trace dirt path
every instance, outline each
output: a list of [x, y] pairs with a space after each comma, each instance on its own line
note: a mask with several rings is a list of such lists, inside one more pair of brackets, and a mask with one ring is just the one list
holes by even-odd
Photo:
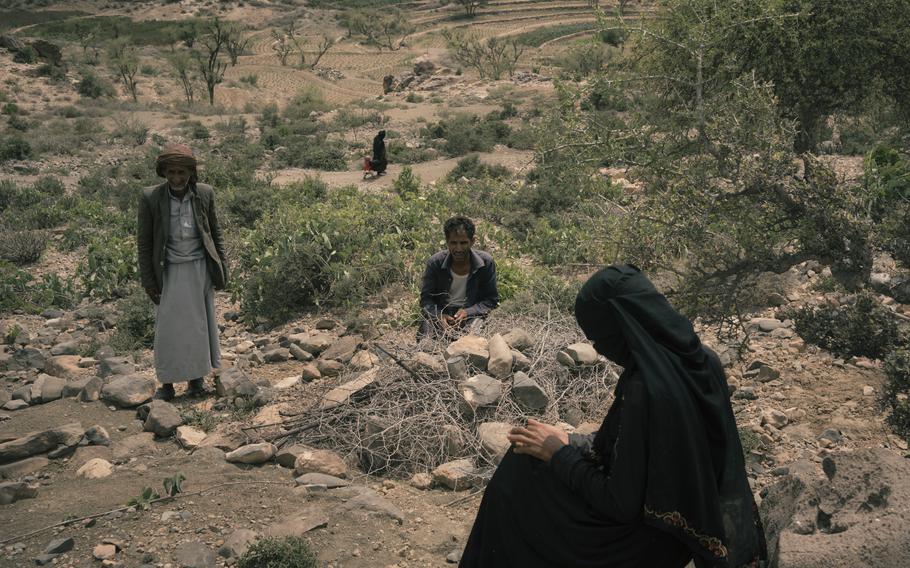
[[[404, 167], [398, 164], [390, 164], [386, 175], [378, 178], [363, 179], [362, 171], [326, 172], [312, 169], [292, 168], [277, 171], [273, 181], [281, 185], [303, 180], [307, 177], [319, 177], [331, 187], [354, 185], [363, 190], [390, 188]], [[482, 162], [506, 166], [514, 171], [525, 171], [530, 167], [533, 157], [533, 152], [504, 148], [490, 153], [479, 153]], [[450, 158], [410, 165], [412, 170], [424, 183], [435, 182], [442, 178], [455, 167], [461, 158]]]

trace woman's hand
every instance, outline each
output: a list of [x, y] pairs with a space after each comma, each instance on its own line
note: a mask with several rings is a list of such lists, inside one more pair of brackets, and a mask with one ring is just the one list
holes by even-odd
[[569, 442], [568, 434], [557, 427], [539, 422], [533, 419], [528, 419], [526, 427], [516, 427], [511, 430], [507, 437], [513, 445], [515, 453], [530, 455], [548, 463], [556, 452]]

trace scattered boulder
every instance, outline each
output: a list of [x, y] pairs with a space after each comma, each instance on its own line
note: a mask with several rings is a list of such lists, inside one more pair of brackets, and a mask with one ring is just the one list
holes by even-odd
[[823, 460], [824, 475], [820, 475], [817, 465], [807, 461], [790, 464], [788, 473], [763, 493], [761, 512], [768, 541], [771, 565], [780, 568], [845, 568], [855, 566], [910, 567], [910, 549], [907, 545], [906, 527], [910, 525], [910, 461], [884, 448], [867, 448], [847, 453], [836, 453]]
[[502, 336], [503, 338], [510, 347], [518, 351], [523, 351], [533, 346], [534, 342], [532, 336], [525, 330], [521, 328], [514, 328]]
[[158, 452], [158, 447], [155, 443], [154, 438], [154, 434], [150, 432], [141, 432], [116, 441], [112, 445], [113, 458], [117, 460], [144, 455], [150, 455]]
[[471, 335], [466, 335], [448, 345], [445, 350], [446, 360], [461, 356], [466, 358], [468, 363], [479, 369], [486, 369], [489, 357], [488, 344], [488, 340], [482, 337]]
[[60, 554], [71, 551], [74, 547], [74, 540], [71, 536], [67, 538], [59, 538], [52, 541], [47, 545], [44, 551], [45, 554]]
[[129, 358], [125, 357], [115, 356], [102, 357], [95, 355], [100, 357], [99, 369], [98, 368], [99, 376], [103, 378], [114, 375], [131, 375], [136, 371], [135, 366]]
[[63, 388], [62, 393], [62, 398], [69, 398], [78, 397], [79, 395], [92, 378], [93, 377], [84, 377], [66, 381]]
[[534, 411], [541, 411], [545, 409], [549, 403], [549, 397], [540, 385], [523, 372], [516, 372], [513, 377], [513, 382], [511, 392], [514, 399], [524, 408]]
[[16, 439], [0, 444], [0, 464], [8, 463], [53, 450], [60, 446], [73, 447], [77, 445], [82, 438], [84, 431], [79, 423], [73, 423], [36, 433], [31, 433]]
[[752, 318], [747, 325], [747, 330], [752, 331], [759, 331], [768, 333], [785, 325], [783, 322], [775, 318]]
[[495, 333], [488, 343], [488, 352], [489, 356], [487, 366], [487, 371], [491, 373], [494, 377], [502, 378], [507, 376], [511, 373], [513, 361], [511, 349], [501, 335]]
[[360, 371], [369, 370], [379, 363], [379, 358], [368, 350], [361, 350], [354, 354], [350, 361], [352, 369]]
[[285, 390], [293, 387], [301, 383], [301, 377], [297, 375], [286, 377], [274, 384], [274, 388], [280, 390]]
[[290, 342], [295, 344], [305, 351], [315, 356], [317, 356], [328, 348], [334, 341], [333, 336], [325, 333], [302, 333], [292, 335], [288, 338]]
[[43, 369], [45, 362], [45, 355], [39, 350], [34, 348], [24, 347], [26, 348], [16, 349], [4, 362], [5, 370], [12, 371], [34, 369]]
[[320, 358], [327, 360], [335, 360], [345, 364], [349, 363], [352, 359], [359, 345], [363, 342], [363, 338], [359, 335], [347, 335], [338, 340], [321, 353]]
[[259, 389], [244, 370], [239, 367], [235, 366], [221, 372], [215, 379], [216, 394], [220, 397], [234, 398], [239, 397], [249, 398], [255, 396]]
[[598, 360], [598, 354], [592, 345], [588, 343], [580, 342], [568, 346], [557, 354], [557, 359], [564, 365], [569, 367], [584, 366], [588, 366], [596, 364]]
[[320, 514], [314, 514], [308, 510], [294, 515], [290, 516], [268, 527], [264, 532], [264, 536], [269, 537], [284, 537], [291, 536], [302, 537], [307, 533], [318, 528], [322, 528], [328, 526], [328, 517]]
[[43, 366], [46, 373], [53, 376], [57, 377], [66, 378], [86, 372], [79, 366], [81, 358], [77, 355], [58, 355], [46, 359]]
[[430, 490], [433, 486], [434, 480], [431, 474], [423, 472], [419, 472], [412, 475], [409, 481], [410, 485], [415, 488], [421, 490]]
[[768, 408], [763, 411], [761, 415], [761, 425], [770, 425], [777, 429], [780, 429], [786, 426], [789, 422], [788, 416], [783, 412], [779, 410], [771, 408]]
[[102, 560], [102, 561], [114, 558], [117, 553], [117, 547], [113, 544], [102, 543], [95, 546], [92, 553], [93, 557], [97, 560]]
[[280, 465], [287, 468], [293, 468], [295, 464], [297, 457], [310, 449], [305, 446], [296, 444], [278, 450], [275, 456], [275, 461]]
[[319, 359], [317, 362], [316, 367], [321, 376], [332, 377], [340, 375], [344, 369], [344, 364], [339, 361], [332, 359]]
[[530, 371], [531, 367], [531, 360], [521, 352], [513, 349], [512, 351], [513, 362], [512, 367], [513, 371], [519, 372], [525, 372]]
[[0, 479], [14, 479], [35, 473], [45, 468], [50, 464], [50, 460], [42, 456], [37, 457], [32, 457], [6, 464], [0, 466]]
[[111, 446], [111, 439], [106, 429], [99, 425], [94, 425], [85, 431], [84, 436], [89, 445], [104, 446]]
[[295, 475], [299, 476], [308, 473], [320, 473], [338, 477], [346, 477], [347, 473], [347, 466], [342, 458], [337, 454], [329, 450], [313, 449], [307, 449], [298, 455], [294, 465]]
[[236, 558], [242, 556], [246, 553], [250, 544], [260, 536], [258, 532], [248, 529], [237, 529], [226, 538], [224, 543], [220, 548], [218, 552], [219, 556], [226, 558]]
[[324, 395], [320, 404], [321, 410], [327, 410], [346, 403], [351, 399], [367, 389], [375, 382], [378, 372], [378, 368], [374, 368], [363, 373], [355, 379], [333, 389]]
[[79, 353], [80, 345], [77, 341], [65, 341], [55, 345], [51, 348], [50, 353], [52, 356], [65, 355], [76, 355]]
[[257, 443], [245, 445], [238, 448], [225, 454], [226, 461], [233, 463], [256, 464], [261, 464], [273, 458], [277, 450], [274, 445], [266, 442], [267, 443]]
[[291, 356], [290, 350], [279, 347], [277, 348], [271, 349], [263, 353], [263, 358], [266, 363], [275, 363], [287, 361]]
[[33, 498], [37, 496], [38, 491], [38, 487], [24, 482], [0, 482], [0, 505], [7, 505], [23, 499]]
[[498, 401], [502, 394], [502, 382], [483, 374], [477, 375], [459, 383], [459, 388], [469, 411], [473, 411], [480, 407], [494, 404]]
[[310, 363], [303, 366], [301, 370], [301, 381], [308, 382], [319, 379], [323, 376], [315, 364]]
[[153, 432], [156, 436], [164, 438], [173, 435], [177, 428], [183, 424], [183, 419], [180, 413], [176, 407], [170, 403], [162, 400], [154, 400], [149, 405], [149, 412], [144, 424], [144, 430], [148, 432]]
[[95, 458], [88, 461], [77, 470], [76, 475], [87, 479], [99, 479], [111, 475], [113, 468], [111, 463], [101, 458]]
[[85, 385], [79, 394], [79, 400], [83, 402], [91, 402], [99, 400], [103, 386], [102, 380], [98, 377], [92, 377]]
[[62, 397], [64, 388], [66, 385], [66, 381], [58, 377], [45, 374], [40, 374], [32, 386], [32, 403], [45, 403], [60, 399]]
[[186, 449], [192, 450], [198, 447], [206, 439], [207, 434], [204, 432], [191, 426], [183, 425], [176, 428], [176, 438], [182, 447]]
[[408, 367], [418, 373], [441, 374], [446, 372], [446, 366], [439, 358], [431, 354], [423, 352], [416, 352], [406, 363]]
[[507, 437], [508, 434], [512, 428], [511, 424], [500, 422], [489, 422], [480, 424], [477, 428], [478, 435], [482, 447], [497, 465], [507, 452], [511, 445]]
[[446, 367], [450, 378], [457, 381], [464, 380], [467, 376], [468, 371], [467, 366], [467, 360], [463, 355], [446, 359]]
[[180, 568], [214, 568], [216, 565], [216, 555], [212, 550], [205, 545], [199, 542], [186, 542], [177, 546], [173, 555], [174, 560]]
[[299, 486], [309, 487], [314, 486], [322, 487], [326, 489], [330, 489], [350, 486], [352, 482], [331, 475], [313, 472], [301, 475], [296, 478], [295, 483]]
[[5, 402], [2, 407], [5, 410], [9, 411], [13, 411], [20, 410], [29, 406], [29, 404], [22, 400], [16, 399]]
[[155, 379], [136, 374], [132, 375], [117, 376], [101, 388], [101, 399], [120, 407], [134, 407], [145, 403], [153, 398], [156, 388], [156, 383]]
[[314, 357], [311, 353], [305, 350], [295, 343], [291, 343], [288, 349], [292, 357], [297, 360], [306, 362], [311, 361]]
[[395, 520], [400, 524], [404, 523], [405, 518], [403, 513], [400, 509], [371, 489], [366, 488], [362, 488], [358, 495], [348, 500], [343, 506], [343, 510], [349, 511], [359, 509], [377, 513], [387, 516]]
[[433, 478], [436, 483], [457, 491], [468, 489], [474, 486], [478, 479], [477, 471], [470, 459], [460, 459], [454, 461], [448, 462], [441, 465], [434, 469], [432, 473]]

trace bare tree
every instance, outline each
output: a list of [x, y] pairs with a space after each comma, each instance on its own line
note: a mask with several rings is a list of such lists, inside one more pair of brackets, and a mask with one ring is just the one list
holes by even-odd
[[339, 16], [339, 22], [348, 32], [349, 36], [359, 35], [365, 37], [366, 43], [376, 45], [381, 49], [386, 47], [391, 51], [399, 50], [405, 38], [413, 32], [414, 28], [407, 20], [404, 14], [399, 9], [393, 9], [381, 14], [368, 13], [363, 10], [349, 10]]
[[131, 96], [134, 102], [137, 102], [138, 84], [136, 77], [138, 73], [139, 65], [139, 59], [137, 50], [124, 39], [118, 39], [109, 44], [107, 52], [108, 62], [113, 71], [116, 73], [123, 84], [125, 89]]
[[[90, 64], [94, 65], [98, 63], [100, 47], [99, 44], [99, 28], [97, 25], [89, 30], [85, 31], [80, 35], [79, 42], [82, 48], [83, 56]], [[91, 56], [89, 59], [88, 52], [89, 48], [92, 50]]]
[[490, 0], [456, 0], [456, 3], [460, 5], [464, 8], [466, 17], [473, 18], [476, 14], [476, 10], [480, 7], [486, 6]]
[[229, 27], [228, 38], [225, 47], [228, 53], [232, 67], [236, 65], [239, 56], [243, 54], [251, 42], [252, 37], [248, 37], [244, 38], [243, 35], [245, 30], [243, 25], [235, 24]]
[[310, 65], [311, 69], [315, 69], [315, 68], [321, 59], [334, 44], [335, 40], [329, 36], [323, 36], [318, 48], [316, 57]]
[[518, 61], [525, 49], [512, 39], [503, 40], [495, 37], [485, 40], [456, 31], [444, 30], [442, 33], [453, 58], [460, 63], [477, 71], [481, 78], [499, 79], [505, 71], [511, 78]]
[[192, 60], [189, 53], [185, 51], [180, 51], [174, 53], [169, 59], [174, 70], [178, 81], [184, 92], [187, 103], [193, 103], [194, 93], [193, 81], [191, 76]]
[[200, 73], [206, 84], [210, 105], [214, 105], [214, 93], [216, 85], [222, 83], [227, 64], [221, 57], [222, 52], [225, 48], [228, 38], [229, 31], [227, 26], [217, 17], [205, 23], [202, 32], [197, 41], [204, 49], [194, 52]]
[[271, 47], [273, 51], [275, 51], [281, 65], [286, 67], [288, 58], [294, 49], [293, 38], [289, 37], [286, 33], [273, 29], [272, 34], [274, 41]]

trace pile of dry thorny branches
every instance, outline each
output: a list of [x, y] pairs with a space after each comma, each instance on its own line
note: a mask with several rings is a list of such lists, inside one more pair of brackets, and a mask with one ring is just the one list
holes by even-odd
[[[492, 471], [493, 462], [482, 450], [477, 434], [477, 425], [492, 421], [520, 424], [529, 416], [551, 423], [561, 422], [601, 421], [610, 403], [617, 376], [617, 368], [607, 363], [577, 370], [569, 370], [556, 361], [558, 349], [584, 339], [571, 316], [550, 314], [501, 314], [492, 316], [480, 334], [487, 337], [516, 328], [528, 330], [535, 344], [523, 353], [532, 361], [529, 375], [548, 395], [550, 403], [543, 412], [528, 414], [509, 394], [510, 378], [504, 379], [504, 393], [497, 406], [479, 408], [476, 413], [464, 412], [458, 383], [445, 372], [409, 369], [406, 363], [416, 350], [377, 344], [372, 350], [382, 356], [375, 382], [348, 403], [323, 411], [317, 405], [284, 422], [273, 440], [280, 446], [297, 443], [330, 449], [355, 459], [366, 473], [399, 476], [428, 471], [445, 462], [470, 457], [479, 468]], [[431, 347], [420, 346], [443, 361], [446, 342], [442, 341]], [[353, 378], [344, 376], [324, 388], [328, 389]], [[468, 376], [484, 371], [471, 369]], [[403, 367], [394, 360], [406, 362]]]

